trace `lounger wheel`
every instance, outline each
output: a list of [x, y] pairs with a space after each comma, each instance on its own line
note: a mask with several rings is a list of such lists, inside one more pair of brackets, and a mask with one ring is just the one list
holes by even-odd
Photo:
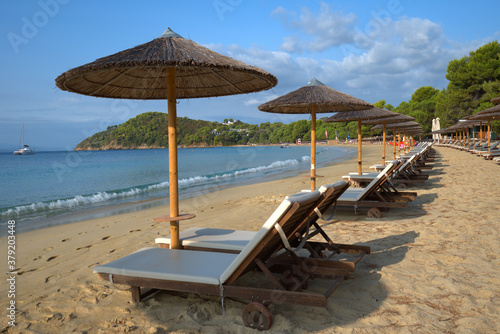
[[245, 325], [247, 327], [253, 328], [261, 330], [267, 330], [271, 327], [272, 323], [271, 314], [267, 308], [263, 304], [256, 302], [252, 302], [245, 307], [243, 311], [242, 318]]
[[370, 209], [369, 209], [367, 213], [367, 217], [370, 218], [380, 218], [382, 217], [382, 213], [381, 212], [378, 208], [374, 207]]
[[402, 183], [401, 183], [397, 185], [396, 189], [398, 190], [402, 190], [407, 188], [406, 184]]

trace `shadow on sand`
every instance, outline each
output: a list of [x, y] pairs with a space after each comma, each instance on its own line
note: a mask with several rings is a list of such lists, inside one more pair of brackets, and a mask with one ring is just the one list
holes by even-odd
[[[371, 247], [371, 254], [365, 256], [349, 279], [345, 280], [330, 297], [326, 308], [284, 304], [272, 304], [268, 307], [272, 315], [273, 325], [271, 329], [272, 333], [305, 333], [313, 329], [318, 330], [347, 325], [378, 310], [381, 303], [387, 298], [388, 293], [384, 285], [380, 280], [382, 268], [401, 262], [405, 257], [409, 247], [420, 235], [414, 231], [372, 240], [362, 244]], [[143, 309], [144, 315], [150, 318], [151, 322], [161, 324], [157, 329], [162, 333], [181, 330], [191, 333], [230, 333], [236, 331], [240, 333], [253, 333], [258, 331], [243, 326], [241, 312], [250, 301], [225, 298], [223, 311], [220, 298], [212, 296], [194, 294], [160, 291], [139, 305]], [[317, 279], [309, 282], [309, 289], [322, 288], [327, 285], [328, 281]]]

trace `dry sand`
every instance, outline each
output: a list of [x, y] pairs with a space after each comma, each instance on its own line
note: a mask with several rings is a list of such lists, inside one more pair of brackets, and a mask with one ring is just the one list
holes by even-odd
[[[270, 310], [273, 315], [272, 333], [495, 333], [500, 331], [500, 262], [496, 250], [500, 248], [499, 223], [500, 204], [498, 198], [500, 165], [464, 152], [438, 147], [433, 169], [425, 172], [431, 176], [426, 183], [409, 188], [419, 194], [409, 209], [392, 209], [380, 219], [368, 219], [365, 210], [337, 209], [334, 222], [325, 223], [325, 229], [336, 242], [369, 245], [373, 253], [364, 257], [351, 279], [342, 283], [329, 299], [327, 308], [307, 307], [296, 305], [271, 305]], [[222, 316], [219, 298], [200, 295], [160, 292], [137, 306], [131, 303], [129, 293], [112, 287], [107, 282], [98, 280], [92, 272], [94, 266], [114, 260], [146, 246], [154, 246], [154, 238], [168, 234], [168, 226], [153, 222], [151, 218], [169, 213], [168, 206], [81, 222], [16, 235], [16, 263], [18, 270], [15, 289], [16, 327], [8, 326], [8, 284], [2, 283], [0, 289], [2, 304], [2, 333], [231, 333], [253, 333], [258, 331], [243, 327], [241, 313], [247, 302], [225, 299], [226, 315]], [[286, 195], [308, 188], [308, 180], [305, 175], [256, 185], [226, 189], [181, 202], [181, 210], [185, 213], [194, 213], [198, 216], [190, 221], [181, 222], [181, 230], [196, 226], [257, 230]], [[346, 173], [358, 169], [354, 160], [319, 169], [319, 184], [337, 182]], [[381, 146], [366, 146], [363, 151], [364, 164], [380, 163]], [[7, 239], [1, 238], [2, 268], [7, 268]]]

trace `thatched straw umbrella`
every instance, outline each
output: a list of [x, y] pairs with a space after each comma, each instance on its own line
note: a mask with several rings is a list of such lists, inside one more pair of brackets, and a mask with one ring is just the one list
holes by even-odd
[[474, 115], [469, 117], [469, 120], [487, 120], [488, 122], [488, 153], [491, 153], [491, 124], [490, 122], [494, 120], [500, 120], [500, 104], [497, 104], [497, 105], [482, 111]]
[[[364, 125], [379, 124], [383, 124], [383, 145], [382, 166], [386, 165], [385, 164], [386, 148], [386, 128], [387, 124], [404, 122], [407, 121], [412, 121], [416, 118], [402, 114], [394, 112], [394, 116], [386, 118], [380, 118], [368, 120], [363, 120], [361, 123]], [[394, 160], [396, 157], [396, 144], [394, 139]]]
[[[361, 175], [362, 173], [362, 149], [361, 124], [362, 120], [370, 120], [388, 118], [393, 117], [398, 115], [397, 113], [384, 109], [376, 107], [367, 110], [338, 113], [332, 116], [325, 120], [325, 122], [342, 122], [357, 121], [358, 125], [358, 174]], [[385, 146], [385, 139], [384, 144]]]
[[223, 96], [254, 92], [270, 89], [277, 84], [277, 78], [261, 69], [219, 54], [182, 37], [173, 32], [169, 28], [159, 37], [147, 43], [117, 53], [65, 72], [56, 79], [57, 86], [63, 90], [96, 97], [128, 99], [168, 99], [169, 167], [170, 197], [170, 216], [159, 217], [156, 221], [170, 221], [171, 229], [171, 248], [179, 248], [178, 221], [187, 217], [179, 217], [178, 196], [178, 175], [177, 158], [176, 99]]
[[361, 110], [372, 108], [372, 105], [364, 101], [333, 89], [325, 85], [316, 79], [312, 79], [307, 85], [259, 106], [258, 109], [262, 111], [268, 112], [288, 114], [311, 114], [311, 190], [316, 190], [316, 158], [315, 154], [316, 148], [316, 113], [322, 113], [341, 112]]
[[495, 105], [498, 104], [500, 104], [500, 97], [497, 97], [492, 99], [489, 101]]

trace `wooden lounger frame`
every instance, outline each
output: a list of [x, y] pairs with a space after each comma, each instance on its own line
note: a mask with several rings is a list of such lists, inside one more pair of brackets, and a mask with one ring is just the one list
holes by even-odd
[[[154, 289], [207, 294], [217, 296], [247, 299], [267, 305], [271, 303], [286, 303], [313, 306], [326, 307], [328, 297], [334, 292], [343, 280], [347, 278], [354, 269], [355, 264], [329, 260], [325, 258], [301, 257], [286, 245], [286, 241], [293, 243], [300, 242], [302, 225], [307, 223], [311, 215], [315, 215], [314, 208], [321, 207], [326, 198], [323, 194], [317, 201], [303, 205], [295, 201], [288, 210], [279, 220], [276, 224], [281, 227], [282, 235], [276, 227], [268, 231], [255, 247], [251, 249], [247, 255], [224, 283], [219, 285], [213, 284], [186, 282], [164, 279], [145, 278], [97, 272], [99, 278], [119, 284], [124, 284], [131, 287], [132, 301], [137, 303], [147, 296], [152, 292], [141, 289]], [[271, 287], [262, 287], [242, 286], [236, 281], [251, 270], [259, 270], [263, 272]], [[304, 291], [309, 281], [320, 278], [332, 281], [323, 293], [319, 293]], [[361, 255], [357, 261], [370, 252], [370, 248], [361, 246], [337, 245], [350, 252]], [[317, 246], [328, 248], [333, 246], [328, 242], [307, 245], [313, 249]], [[286, 251], [282, 252], [284, 246]]]

